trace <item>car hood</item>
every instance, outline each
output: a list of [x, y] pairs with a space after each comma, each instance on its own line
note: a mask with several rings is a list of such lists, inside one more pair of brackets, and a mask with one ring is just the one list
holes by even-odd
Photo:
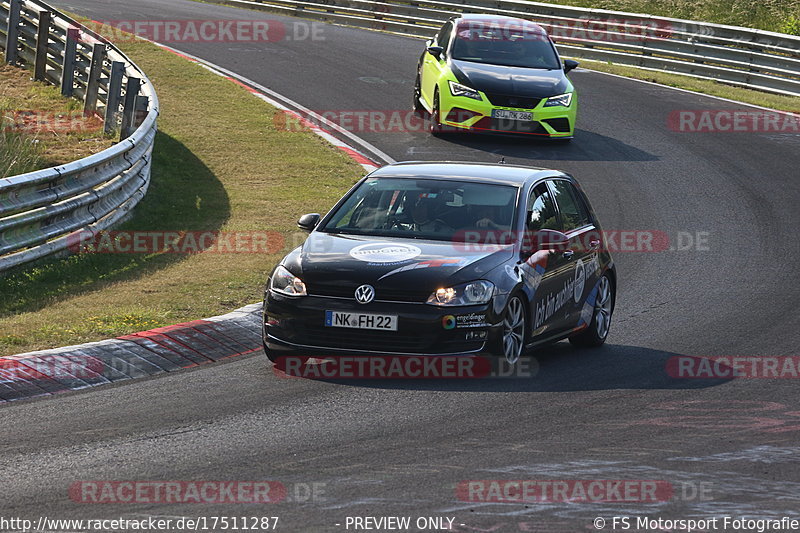
[[520, 97], [541, 98], [562, 94], [568, 91], [569, 82], [564, 74], [563, 70], [549, 70], [502, 66], [458, 60], [452, 60], [451, 65], [452, 70], [459, 82], [485, 93]]
[[399, 299], [405, 301], [424, 301], [435, 289], [484, 278], [486, 273], [512, 257], [513, 246], [479, 246], [480, 250], [468, 249], [469, 245], [447, 241], [381, 238], [312, 232], [304, 244], [287, 256], [283, 265], [303, 280], [310, 294], [333, 295], [352, 297], [355, 288], [363, 284], [369, 284], [376, 288], [376, 299]]

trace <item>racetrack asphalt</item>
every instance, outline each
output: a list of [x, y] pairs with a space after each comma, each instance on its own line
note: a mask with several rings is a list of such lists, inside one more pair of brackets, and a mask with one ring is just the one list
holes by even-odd
[[[670, 356], [799, 356], [800, 245], [793, 231], [800, 226], [800, 136], [796, 133], [687, 133], [668, 128], [668, 117], [680, 110], [753, 110], [746, 106], [583, 70], [570, 74], [581, 96], [577, 137], [569, 144], [481, 136], [433, 138], [424, 132], [356, 132], [395, 159], [498, 161], [558, 168], [574, 174], [585, 188], [606, 230], [649, 230], [667, 233], [675, 247], [700, 234], [705, 244], [660, 252], [616, 252], [620, 283], [612, 330], [605, 348], [582, 352], [563, 342], [536, 355], [536, 376], [472, 381], [323, 381], [279, 378], [261, 352], [181, 372], [0, 407], [3, 435], [0, 447], [4, 516], [77, 518], [167, 516], [280, 516], [279, 531], [343, 531], [346, 516], [455, 516], [456, 531], [590, 531], [595, 516], [643, 515], [679, 518], [720, 516], [797, 517], [800, 494], [800, 403], [795, 379], [674, 379], [664, 369]], [[256, 43], [165, 43], [234, 71], [316, 110], [384, 111], [408, 109], [421, 40], [319, 23], [323, 39]], [[91, 505], [70, 499], [69, 486], [84, 480], [280, 480], [292, 499], [274, 505], [165, 503]], [[664, 480], [675, 490], [667, 501], [616, 503], [480, 503], [459, 501], [455, 488], [461, 481], [493, 479], [582, 480]], [[271, 19], [286, 24], [289, 33], [311, 22], [184, 0], [64, 0], [54, 5], [98, 20]], [[324, 492], [302, 502], [306, 486], [317, 482]]]

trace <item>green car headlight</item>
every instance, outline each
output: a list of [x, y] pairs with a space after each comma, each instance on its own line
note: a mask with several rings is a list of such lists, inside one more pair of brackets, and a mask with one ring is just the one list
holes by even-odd
[[443, 288], [438, 289], [431, 294], [426, 303], [439, 306], [456, 306], [485, 304], [491, 299], [494, 293], [494, 286], [491, 282], [483, 280], [479, 280], [464, 284], [455, 287]]
[[569, 107], [571, 103], [573, 93], [565, 93], [560, 95], [549, 97], [545, 103], [543, 107], [554, 107], [558, 106]]
[[270, 282], [270, 289], [278, 293], [289, 296], [306, 296], [307, 294], [305, 285], [300, 278], [296, 277], [283, 266], [278, 266], [272, 276]]
[[452, 81], [448, 81], [451, 93], [454, 96], [462, 96], [478, 100], [482, 100], [482, 99], [478, 91], [472, 88], [462, 84]]

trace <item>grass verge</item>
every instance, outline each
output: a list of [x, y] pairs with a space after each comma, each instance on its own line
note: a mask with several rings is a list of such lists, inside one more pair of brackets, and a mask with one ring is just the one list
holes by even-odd
[[102, 134], [102, 121], [94, 117], [83, 117], [81, 102], [74, 99], [63, 97], [55, 86], [31, 80], [31, 73], [27, 70], [3, 64], [0, 68], [0, 178], [24, 173], [70, 162], [96, 153], [112, 145], [113, 141]]
[[275, 109], [240, 87], [196, 65], [146, 42], [125, 43], [122, 48], [153, 80], [162, 108], [149, 192], [120, 230], [145, 231], [266, 231], [279, 233], [287, 244], [274, 254], [248, 253], [77, 254], [64, 259], [51, 259], [0, 277], [0, 355], [90, 341], [222, 313], [259, 300], [269, 269], [298, 238], [295, 221], [302, 212], [327, 210], [364, 172], [359, 165], [312, 133], [276, 129]]
[[[546, 0], [551, 3], [638, 13], [754, 28], [800, 36], [800, 3], [795, 0], [766, 0], [759, 2], [747, 0]], [[577, 58], [585, 68], [652, 82], [784, 111], [798, 112], [800, 106], [796, 97], [778, 95], [734, 86], [710, 80], [704, 80], [678, 74], [650, 70], [604, 62]]]
[[614, 0], [548, 0], [548, 3], [639, 13], [668, 17], [755, 28], [789, 34], [800, 35], [800, 4], [795, 0]]

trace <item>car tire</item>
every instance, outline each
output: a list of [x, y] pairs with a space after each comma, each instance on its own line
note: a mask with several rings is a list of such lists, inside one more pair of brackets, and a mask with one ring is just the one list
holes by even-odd
[[510, 365], [514, 365], [524, 353], [527, 335], [527, 313], [522, 299], [518, 295], [514, 295], [510, 297], [503, 314], [502, 329], [501, 337], [498, 340], [493, 351], [495, 355], [504, 358], [506, 363]]
[[596, 296], [592, 319], [588, 327], [579, 333], [568, 338], [570, 343], [575, 346], [581, 348], [593, 348], [602, 346], [605, 342], [610, 330], [611, 320], [614, 307], [614, 285], [608, 274], [603, 274], [598, 283], [598, 291]]
[[435, 136], [441, 135], [443, 131], [443, 126], [440, 120], [440, 103], [439, 94], [437, 89], [434, 95], [432, 110], [430, 117], [430, 133]]

